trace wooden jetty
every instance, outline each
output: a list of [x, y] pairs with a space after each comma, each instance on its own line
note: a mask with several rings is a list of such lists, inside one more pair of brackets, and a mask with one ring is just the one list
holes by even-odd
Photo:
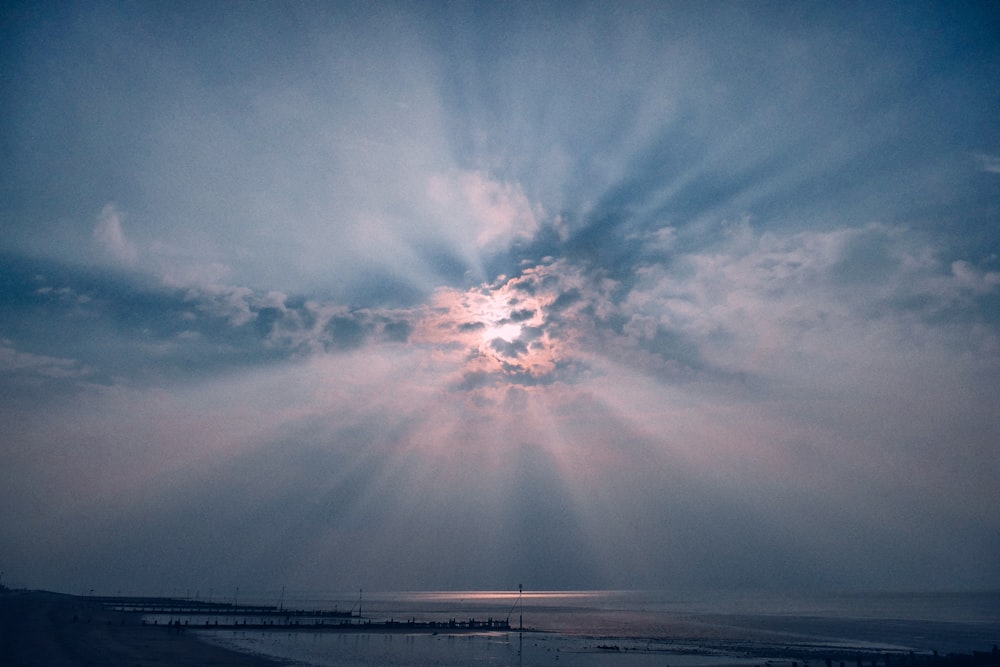
[[512, 629], [509, 620], [497, 618], [429, 621], [412, 618], [405, 620], [388, 619], [378, 620], [362, 617], [359, 612], [322, 609], [290, 609], [279, 606], [252, 605], [160, 597], [125, 597], [119, 596], [99, 597], [88, 597], [89, 602], [102, 606], [106, 611], [117, 612], [133, 617], [140, 616], [144, 625], [160, 625], [178, 633], [186, 629], [209, 630], [276, 630], [390, 633], [451, 633], [508, 632]]

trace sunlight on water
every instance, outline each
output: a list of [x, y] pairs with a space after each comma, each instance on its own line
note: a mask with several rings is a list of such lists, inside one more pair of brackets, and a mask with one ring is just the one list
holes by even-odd
[[[853, 660], [861, 653], [919, 654], [985, 651], [1000, 641], [1000, 593], [958, 594], [841, 595], [806, 598], [747, 597], [718, 599], [682, 598], [652, 591], [531, 591], [519, 597], [516, 591], [428, 591], [367, 594], [363, 600], [363, 618], [352, 622], [460, 620], [511, 619], [511, 632], [369, 632], [360, 626], [349, 632], [316, 631], [199, 631], [211, 641], [242, 650], [323, 667], [374, 665], [592, 665], [671, 665], [675, 667], [705, 667], [709, 665], [755, 665], [790, 666], [792, 661]], [[317, 608], [343, 607], [345, 599], [316, 601]], [[516, 631], [522, 616], [526, 633]]]

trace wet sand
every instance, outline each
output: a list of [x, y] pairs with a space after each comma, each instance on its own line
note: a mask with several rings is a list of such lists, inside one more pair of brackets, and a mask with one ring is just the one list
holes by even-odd
[[174, 632], [164, 626], [143, 625], [139, 615], [108, 611], [82, 597], [39, 591], [0, 592], [0, 664], [16, 667], [38, 666], [151, 667], [170, 667], [199, 665], [221, 667], [274, 667], [283, 663], [228, 650], [199, 641], [195, 632]]

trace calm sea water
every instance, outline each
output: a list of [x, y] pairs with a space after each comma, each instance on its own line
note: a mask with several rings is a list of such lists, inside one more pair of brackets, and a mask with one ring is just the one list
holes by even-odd
[[[683, 597], [653, 591], [591, 591], [525, 592], [519, 600], [517, 592], [453, 591], [365, 594], [359, 603], [363, 617], [378, 620], [509, 619], [514, 631], [508, 633], [440, 634], [214, 631], [201, 633], [208, 641], [318, 667], [384, 665], [443, 665], [532, 666], [562, 664], [697, 667], [712, 665], [778, 665], [830, 659], [853, 666], [857, 653], [942, 653], [985, 651], [1000, 643], [1000, 592], [824, 595], [805, 598], [756, 596], [715, 598]], [[359, 604], [358, 595], [289, 598], [288, 607], [349, 609]], [[516, 632], [521, 622], [530, 632]]]

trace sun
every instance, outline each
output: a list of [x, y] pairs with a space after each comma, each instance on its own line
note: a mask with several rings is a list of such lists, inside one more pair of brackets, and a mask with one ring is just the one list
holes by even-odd
[[489, 344], [496, 339], [500, 339], [510, 343], [514, 342], [520, 338], [522, 331], [522, 325], [509, 322], [497, 325], [488, 325], [484, 331], [483, 339], [484, 343]]
[[443, 287], [436, 290], [429, 308], [411, 337], [412, 341], [432, 346], [437, 352], [436, 360], [449, 359], [456, 364], [457, 385], [475, 388], [516, 384], [524, 387], [545, 385], [553, 381], [566, 345], [566, 327], [560, 325], [572, 310], [564, 306], [556, 312], [552, 306], [562, 293], [549, 277], [549, 267], [544, 265], [526, 270], [514, 277], [500, 276], [491, 282], [464, 289]]
[[545, 330], [545, 317], [546, 303], [535, 295], [526, 294], [513, 288], [509, 282], [478, 292], [477, 298], [469, 301], [465, 316], [477, 323], [477, 340], [470, 340], [471, 346], [478, 351], [477, 358], [491, 372], [497, 373], [498, 377], [520, 377], [522, 381], [529, 377], [551, 372], [553, 365], [551, 343]]

